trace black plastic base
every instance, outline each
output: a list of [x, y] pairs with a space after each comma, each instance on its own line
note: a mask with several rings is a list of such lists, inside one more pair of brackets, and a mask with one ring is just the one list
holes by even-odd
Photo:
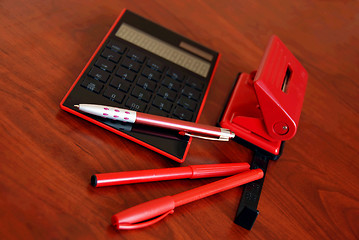
[[257, 209], [258, 204], [266, 173], [268, 163], [270, 159], [268, 155], [264, 155], [261, 151], [255, 151], [253, 157], [251, 164], [251, 169], [256, 169], [260, 168], [264, 173], [263, 178], [245, 185], [243, 191], [241, 200], [239, 204], [238, 208], [234, 222], [239, 225], [246, 229], [251, 230], [252, 227], [259, 213]]

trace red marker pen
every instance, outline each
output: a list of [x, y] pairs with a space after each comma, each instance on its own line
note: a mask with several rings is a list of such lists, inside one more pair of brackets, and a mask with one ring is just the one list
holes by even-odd
[[249, 170], [250, 166], [248, 163], [227, 163], [223, 164], [197, 165], [183, 167], [171, 168], [157, 169], [134, 171], [108, 173], [96, 174], [91, 177], [91, 182], [92, 186], [97, 187], [109, 186], [126, 184], [159, 181], [168, 180], [190, 178], [188, 179], [202, 178], [215, 177], [228, 176], [232, 175]]
[[264, 172], [260, 169], [256, 169], [241, 173], [203, 186], [181, 193], [171, 196], [167, 196], [146, 202], [125, 210], [112, 216], [112, 224], [118, 229], [123, 229], [127, 230], [132, 229], [136, 229], [148, 226], [159, 221], [168, 215], [174, 213], [174, 208], [196, 200], [198, 200], [217, 193], [263, 178]]

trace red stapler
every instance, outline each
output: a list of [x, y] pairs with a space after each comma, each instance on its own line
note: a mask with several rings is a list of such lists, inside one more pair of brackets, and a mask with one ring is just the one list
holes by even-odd
[[261, 63], [258, 70], [251, 73], [242, 73], [239, 75], [230, 98], [219, 123], [221, 127], [229, 129], [234, 132], [236, 136], [273, 155], [273, 159], [280, 155], [281, 146], [283, 141], [291, 139], [296, 133], [305, 93], [307, 81], [307, 72], [299, 62], [281, 41], [278, 37], [272, 36], [268, 45]]

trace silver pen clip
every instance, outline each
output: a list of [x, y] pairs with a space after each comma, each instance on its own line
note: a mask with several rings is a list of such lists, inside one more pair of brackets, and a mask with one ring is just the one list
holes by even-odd
[[185, 136], [194, 137], [207, 140], [218, 141], [229, 141], [230, 139], [235, 137], [235, 134], [231, 132], [227, 129], [221, 128], [221, 132], [224, 134], [219, 137], [209, 137], [198, 135], [188, 133], [184, 133]]

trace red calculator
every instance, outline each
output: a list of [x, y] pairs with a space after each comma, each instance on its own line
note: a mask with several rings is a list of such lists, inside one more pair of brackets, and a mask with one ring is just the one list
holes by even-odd
[[218, 53], [142, 17], [126, 9], [121, 13], [63, 99], [60, 105], [62, 109], [163, 155], [178, 162], [184, 162], [191, 142], [191, 137], [181, 136], [176, 132], [161, 129], [129, 124], [89, 115], [79, 111], [74, 105], [81, 104], [97, 104], [125, 108], [136, 111], [194, 122], [197, 122], [202, 110], [214, 75], [219, 58]]

